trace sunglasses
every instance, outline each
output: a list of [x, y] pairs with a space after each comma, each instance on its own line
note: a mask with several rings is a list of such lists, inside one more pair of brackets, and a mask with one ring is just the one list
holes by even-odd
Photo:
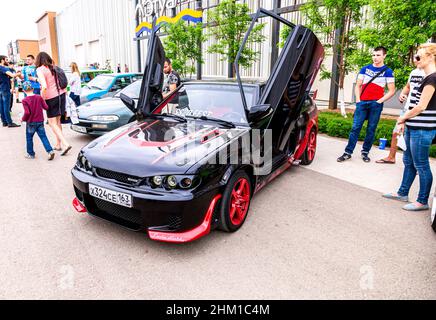
[[415, 55], [414, 58], [417, 62], [420, 62], [421, 60], [421, 56], [417, 55]]

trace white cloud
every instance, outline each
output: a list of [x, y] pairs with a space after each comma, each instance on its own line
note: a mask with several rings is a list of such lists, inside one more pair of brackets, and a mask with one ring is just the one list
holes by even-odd
[[9, 13], [2, 13], [2, 17], [0, 20], [0, 55], [7, 54], [7, 44], [11, 41], [19, 39], [26, 39], [37, 40], [37, 26], [35, 22], [38, 18], [42, 16], [45, 11], [52, 11], [59, 12], [74, 2], [76, 0], [16, 0], [1, 8], [3, 10], [9, 10]]

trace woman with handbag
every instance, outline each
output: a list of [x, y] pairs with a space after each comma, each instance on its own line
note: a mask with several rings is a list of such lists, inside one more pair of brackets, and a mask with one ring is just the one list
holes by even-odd
[[70, 89], [70, 98], [73, 100], [77, 107], [81, 105], [80, 99], [81, 89], [81, 77], [80, 72], [78, 66], [75, 62], [72, 62], [70, 66], [72, 74], [69, 81]]
[[432, 43], [428, 43], [420, 46], [417, 54], [415, 58], [418, 67], [424, 71], [425, 77], [418, 90], [417, 97], [419, 103], [398, 119], [398, 130], [400, 134], [405, 132], [405, 138], [407, 149], [404, 153], [403, 160], [405, 167], [401, 186], [398, 192], [384, 195], [385, 198], [397, 200], [405, 202], [409, 202], [409, 192], [417, 174], [419, 175], [420, 187], [418, 198], [416, 202], [405, 205], [403, 209], [409, 211], [421, 211], [429, 209], [428, 201], [433, 180], [433, 176], [431, 170], [429, 160], [429, 153], [432, 142], [436, 135], [436, 44]]
[[62, 151], [61, 155], [64, 156], [72, 149], [72, 147], [65, 138], [62, 131], [61, 118], [66, 112], [66, 90], [60, 88], [59, 81], [52, 58], [46, 52], [40, 52], [36, 59], [36, 63], [38, 78], [41, 85], [41, 95], [45, 100], [48, 106], [47, 115], [49, 124], [56, 138], [56, 144], [54, 149], [57, 151]]

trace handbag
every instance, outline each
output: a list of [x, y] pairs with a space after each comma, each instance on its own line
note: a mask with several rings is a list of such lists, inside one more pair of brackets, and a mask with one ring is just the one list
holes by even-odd
[[378, 73], [366, 84], [365, 83], [365, 88], [363, 90], [360, 95], [360, 97], [362, 97], [364, 93], [370, 84], [373, 82], [385, 72], [388, 68], [386, 65], [382, 70]]

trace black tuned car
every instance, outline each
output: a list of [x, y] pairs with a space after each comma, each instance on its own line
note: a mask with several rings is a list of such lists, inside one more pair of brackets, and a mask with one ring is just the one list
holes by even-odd
[[138, 104], [126, 95], [120, 95], [123, 102], [137, 114], [138, 121], [102, 136], [81, 150], [72, 173], [76, 197], [72, 203], [77, 210], [111, 221], [136, 231], [147, 232], [152, 240], [178, 243], [192, 241], [205, 235], [216, 228], [229, 232], [236, 232], [246, 220], [252, 196], [294, 163], [311, 164], [316, 153], [318, 111], [309, 93], [324, 57], [324, 49], [312, 31], [300, 25], [296, 26], [267, 10], [259, 9], [241, 47], [241, 52], [254, 25], [260, 17], [269, 16], [282, 22], [292, 29], [269, 79], [265, 83], [242, 82], [239, 75], [239, 54], [235, 63], [237, 82], [214, 82], [202, 81], [185, 83], [163, 101], [160, 91], [165, 54], [159, 38], [152, 32], [140, 97]]

